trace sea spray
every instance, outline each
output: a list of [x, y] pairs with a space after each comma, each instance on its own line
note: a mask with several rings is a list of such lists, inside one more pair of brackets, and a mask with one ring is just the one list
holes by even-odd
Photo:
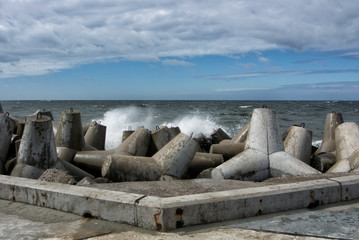
[[154, 125], [153, 120], [154, 118], [151, 109], [143, 109], [138, 107], [130, 106], [128, 107], [118, 108], [110, 110], [104, 113], [103, 118], [95, 120], [99, 122], [103, 125], [107, 127], [106, 136], [106, 142], [105, 147], [107, 150], [115, 148], [121, 143], [122, 138], [122, 134], [124, 130], [128, 130], [130, 128], [134, 130], [139, 127], [143, 127], [148, 128], [152, 127]]
[[105, 112], [103, 118], [98, 119], [96, 120], [107, 127], [105, 149], [111, 149], [116, 148], [121, 142], [123, 131], [130, 128], [134, 130], [138, 127], [144, 127], [150, 130], [154, 130], [158, 126], [179, 127], [182, 132], [188, 135], [200, 133], [201, 132], [207, 136], [209, 136], [215, 129], [220, 128], [232, 135], [234, 134], [225, 126], [221, 126], [209, 115], [198, 112], [198, 111], [189, 113], [178, 117], [172, 116], [173, 118], [166, 121], [158, 121], [159, 119], [163, 120], [163, 116], [159, 116], [150, 108], [143, 108], [132, 106], [128, 107], [125, 107], [113, 109]]

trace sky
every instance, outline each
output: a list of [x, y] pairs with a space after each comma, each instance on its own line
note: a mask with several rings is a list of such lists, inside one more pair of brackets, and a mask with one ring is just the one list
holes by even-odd
[[235, 1], [199, 0], [160, 0], [146, 1], [132, 0], [110, 1], [88, 0], [84, 1], [70, 0], [57, 1], [39, 0], [0, 0], [0, 100], [232, 100], [359, 100], [359, 0], [338, 1], [330, 0], [270, 0]]

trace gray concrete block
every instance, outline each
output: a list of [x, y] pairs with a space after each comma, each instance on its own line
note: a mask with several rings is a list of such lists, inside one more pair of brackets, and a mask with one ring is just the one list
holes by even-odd
[[349, 200], [358, 199], [359, 197], [359, 175], [352, 175], [350, 176], [346, 176], [334, 178], [330, 178], [330, 179], [339, 183], [341, 187], [341, 201], [345, 201]]

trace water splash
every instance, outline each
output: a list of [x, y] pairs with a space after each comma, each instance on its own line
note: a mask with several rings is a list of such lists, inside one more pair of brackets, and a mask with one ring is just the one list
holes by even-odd
[[182, 116], [165, 121], [155, 114], [151, 108], [144, 108], [136, 106], [131, 106], [129, 107], [125, 107], [113, 109], [105, 112], [102, 118], [94, 120], [107, 127], [105, 149], [111, 149], [115, 148], [121, 143], [123, 131], [128, 129], [130, 127], [134, 130], [139, 127], [143, 127], [153, 131], [156, 127], [156, 125], [172, 127], [179, 127], [182, 132], [188, 135], [202, 133], [208, 137], [216, 128], [221, 128], [225, 131], [229, 130], [225, 127], [220, 125], [212, 118], [208, 115], [197, 112], [193, 112]]
[[153, 115], [150, 109], [141, 109], [137, 107], [129, 106], [131, 107], [118, 108], [110, 110], [104, 113], [103, 118], [94, 120], [102, 123], [101, 124], [107, 127], [106, 134], [106, 138], [105, 149], [111, 149], [116, 148], [122, 141], [122, 134], [124, 130], [128, 130], [130, 126], [134, 130], [139, 127], [144, 127], [148, 128], [148, 127], [153, 125]]

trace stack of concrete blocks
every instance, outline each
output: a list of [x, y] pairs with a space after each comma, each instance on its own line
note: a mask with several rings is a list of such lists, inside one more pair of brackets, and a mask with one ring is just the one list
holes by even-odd
[[147, 129], [141, 128], [137, 128], [134, 132], [121, 143], [117, 148], [109, 150], [87, 151], [80, 151], [76, 153], [73, 159], [75, 165], [84, 169], [92, 173], [97, 176], [101, 176], [101, 169], [104, 162], [109, 155], [115, 154], [125, 156], [135, 156], [144, 157], [147, 153], [150, 142], [150, 133]]
[[183, 133], [180, 133], [151, 157], [128, 156], [114, 153], [108, 156], [104, 162], [102, 168], [102, 175], [113, 181], [142, 181], [165, 180], [180, 179], [185, 173], [194, 156], [196, 148], [196, 142], [190, 137]]
[[245, 143], [244, 151], [235, 156], [212, 170], [211, 175], [213, 179], [235, 179], [244, 180], [261, 181], [271, 177], [281, 177], [295, 175], [318, 174], [319, 172], [302, 161], [296, 158], [290, 154], [284, 151], [284, 145], [280, 134], [275, 111], [267, 108], [256, 108], [253, 112], [247, 137]]

